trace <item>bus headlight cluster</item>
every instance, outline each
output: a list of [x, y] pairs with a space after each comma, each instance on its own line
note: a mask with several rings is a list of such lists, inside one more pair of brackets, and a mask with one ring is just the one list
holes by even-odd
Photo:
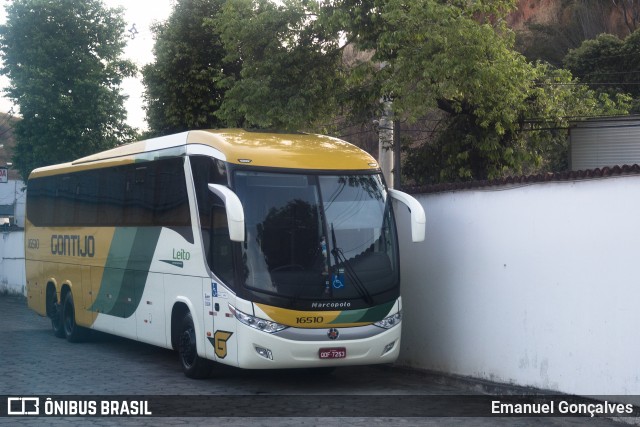
[[374, 325], [385, 329], [389, 329], [395, 326], [401, 322], [402, 316], [401, 312], [398, 312], [394, 314], [390, 316], [389, 316], [382, 320], [374, 323]]
[[274, 333], [282, 330], [288, 327], [281, 324], [257, 317], [247, 314], [237, 309], [229, 304], [230, 310], [236, 318], [242, 323], [255, 329], [265, 332], [270, 333]]
[[258, 355], [259, 355], [264, 358], [271, 360], [273, 360], [273, 354], [271, 350], [258, 346], [256, 346], [254, 347]]

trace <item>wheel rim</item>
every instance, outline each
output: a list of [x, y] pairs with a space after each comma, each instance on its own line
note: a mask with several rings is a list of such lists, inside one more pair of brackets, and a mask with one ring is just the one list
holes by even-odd
[[196, 357], [196, 353], [195, 332], [193, 328], [188, 328], [183, 331], [180, 340], [180, 353], [182, 362], [186, 368], [190, 368], [194, 363]]

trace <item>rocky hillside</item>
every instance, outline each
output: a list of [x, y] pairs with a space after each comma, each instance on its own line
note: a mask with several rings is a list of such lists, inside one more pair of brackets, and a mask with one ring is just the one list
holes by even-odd
[[508, 25], [516, 31], [516, 48], [530, 60], [543, 60], [561, 68], [565, 56], [569, 50], [579, 47], [585, 40], [594, 38], [603, 33], [615, 34], [622, 39], [640, 27], [640, 0], [519, 0], [516, 8], [508, 18]]
[[515, 31], [526, 30], [528, 24], [554, 25], [552, 24], [571, 25], [578, 24], [585, 32], [586, 37], [590, 39], [592, 34], [596, 35], [602, 32], [612, 33], [624, 37], [638, 28], [640, 19], [640, 0], [518, 0], [517, 9], [509, 16], [508, 23]]

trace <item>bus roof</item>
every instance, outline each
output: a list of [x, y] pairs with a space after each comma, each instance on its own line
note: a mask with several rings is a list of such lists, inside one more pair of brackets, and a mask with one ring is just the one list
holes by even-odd
[[31, 177], [51, 175], [76, 170], [93, 169], [115, 164], [123, 164], [151, 159], [158, 156], [216, 153], [216, 156], [230, 163], [267, 167], [325, 170], [377, 170], [378, 165], [375, 159], [363, 150], [347, 142], [329, 136], [299, 133], [256, 132], [239, 129], [226, 129], [224, 130], [195, 130], [131, 143], [79, 159], [69, 163], [44, 167], [33, 171]]

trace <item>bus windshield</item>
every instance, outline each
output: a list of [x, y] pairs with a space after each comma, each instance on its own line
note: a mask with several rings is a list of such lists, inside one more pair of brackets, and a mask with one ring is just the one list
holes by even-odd
[[297, 300], [363, 300], [370, 305], [374, 296], [399, 287], [396, 228], [381, 177], [377, 174], [331, 175], [290, 174], [244, 171], [235, 171], [235, 190], [245, 209], [246, 236], [242, 251], [242, 274], [245, 287], [251, 290]]

